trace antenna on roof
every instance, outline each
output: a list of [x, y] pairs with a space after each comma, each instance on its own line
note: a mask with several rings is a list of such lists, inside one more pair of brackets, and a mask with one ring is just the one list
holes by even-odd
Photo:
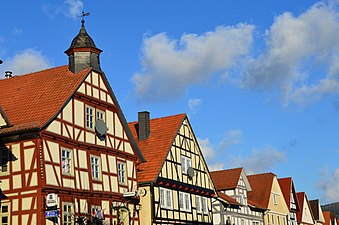
[[4, 63], [3, 62], [0, 58], [0, 64]]
[[82, 17], [81, 24], [82, 22], [82, 27], [84, 27], [85, 20], [84, 19], [85, 17], [90, 15], [90, 13], [89, 12], [85, 13], [86, 12], [82, 11], [82, 15], [78, 17]]

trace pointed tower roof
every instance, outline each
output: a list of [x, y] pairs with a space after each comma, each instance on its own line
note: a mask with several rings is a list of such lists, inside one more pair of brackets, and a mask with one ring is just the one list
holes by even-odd
[[84, 22], [86, 21], [82, 20], [82, 25], [80, 30], [78, 34], [79, 35], [76, 35], [72, 41], [70, 46], [68, 50], [66, 50], [66, 52], [70, 50], [70, 49], [77, 48], [89, 47], [92, 48], [97, 48], [93, 40], [89, 35], [86, 30], [84, 24]]
[[99, 56], [102, 50], [98, 49], [95, 44], [93, 40], [86, 31], [84, 23], [84, 16], [90, 15], [88, 13], [83, 13], [83, 18], [81, 22], [82, 24], [79, 32], [74, 38], [71, 43], [70, 47], [65, 51], [69, 58], [69, 70], [76, 74], [81, 71], [89, 67], [93, 68], [95, 71], [102, 72], [100, 66], [100, 60]]

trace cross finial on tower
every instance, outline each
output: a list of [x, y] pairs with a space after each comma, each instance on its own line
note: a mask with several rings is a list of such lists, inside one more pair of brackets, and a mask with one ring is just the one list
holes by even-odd
[[82, 11], [82, 16], [78, 16], [81, 17], [82, 17], [81, 23], [82, 21], [82, 27], [84, 27], [85, 20], [84, 19], [85, 16], [89, 16], [91, 14], [89, 12], [85, 13], [86, 12]]

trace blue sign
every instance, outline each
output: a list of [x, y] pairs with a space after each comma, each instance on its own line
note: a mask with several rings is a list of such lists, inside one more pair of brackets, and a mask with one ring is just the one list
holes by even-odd
[[46, 218], [57, 217], [58, 217], [59, 213], [58, 210], [53, 210], [49, 211], [46, 211], [45, 214]]

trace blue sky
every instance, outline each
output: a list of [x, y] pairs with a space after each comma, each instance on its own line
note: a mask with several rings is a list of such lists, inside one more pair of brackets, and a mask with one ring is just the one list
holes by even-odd
[[39, 0], [28, 2], [13, 0], [2, 2], [2, 19], [0, 31], [0, 57], [4, 62], [0, 67], [0, 77], [4, 78], [3, 71], [12, 70], [15, 76], [50, 67], [67, 64], [67, 56], [63, 53], [79, 30], [81, 11], [91, 12], [85, 23], [87, 31], [94, 40], [98, 48], [102, 49], [101, 66], [108, 78], [128, 121], [136, 120], [138, 111], [149, 110], [152, 118], [187, 112], [192, 125], [211, 170], [243, 166], [248, 173], [274, 172], [280, 177], [293, 177], [297, 191], [305, 191], [310, 199], [320, 198], [322, 204], [339, 200], [339, 114], [339, 40], [339, 1], [296, 1], [292, 0], [278, 1], [190, 1], [133, 1]]

